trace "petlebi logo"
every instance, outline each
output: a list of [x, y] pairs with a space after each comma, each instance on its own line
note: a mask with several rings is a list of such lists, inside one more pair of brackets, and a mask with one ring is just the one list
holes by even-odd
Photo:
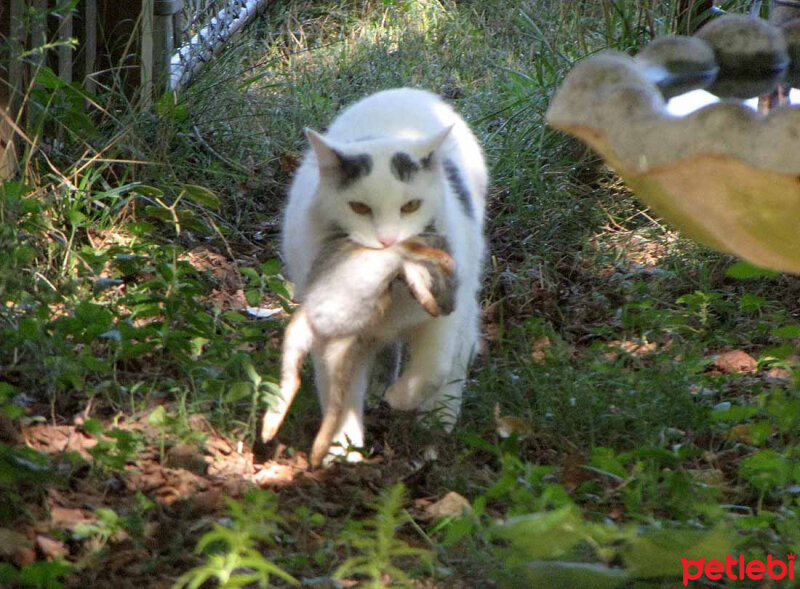
[[694, 560], [681, 558], [683, 574], [683, 585], [687, 586], [690, 581], [698, 580], [704, 577], [710, 580], [760, 580], [764, 579], [779, 580], [793, 580], [795, 576], [794, 564], [795, 553], [788, 553], [785, 561], [775, 558], [771, 555], [767, 556], [766, 561], [760, 560], [745, 561], [744, 555], [739, 554], [737, 558], [727, 554], [724, 561], [701, 558]]

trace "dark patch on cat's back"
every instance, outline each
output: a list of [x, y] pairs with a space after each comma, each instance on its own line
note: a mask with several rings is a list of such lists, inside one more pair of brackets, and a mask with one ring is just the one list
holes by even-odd
[[456, 195], [463, 208], [465, 213], [469, 218], [474, 219], [474, 214], [472, 198], [459, 168], [450, 158], [443, 161], [443, 166], [447, 180], [451, 188]]
[[372, 157], [368, 154], [344, 155], [337, 151], [336, 155], [339, 161], [339, 168], [340, 176], [339, 187], [344, 188], [361, 178], [370, 174], [373, 164]]
[[393, 175], [399, 180], [406, 183], [410, 182], [420, 169], [420, 165], [409, 155], [403, 152], [397, 152], [392, 157], [390, 163], [390, 168]]

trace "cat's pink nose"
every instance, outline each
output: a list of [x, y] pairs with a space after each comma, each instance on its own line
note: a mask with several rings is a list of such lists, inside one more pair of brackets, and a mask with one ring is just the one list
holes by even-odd
[[388, 236], [390, 237], [383, 236], [379, 236], [378, 239], [380, 242], [384, 247], [388, 247], [392, 245], [396, 242], [397, 238], [396, 236]]

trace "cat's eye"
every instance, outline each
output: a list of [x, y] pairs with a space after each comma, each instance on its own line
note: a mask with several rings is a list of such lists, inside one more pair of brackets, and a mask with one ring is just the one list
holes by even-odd
[[353, 201], [348, 202], [350, 207], [356, 214], [363, 215], [369, 215], [372, 213], [372, 209], [363, 202]]
[[401, 207], [401, 213], [405, 214], [409, 214], [414, 212], [418, 210], [423, 202], [419, 199], [415, 199], [407, 202]]

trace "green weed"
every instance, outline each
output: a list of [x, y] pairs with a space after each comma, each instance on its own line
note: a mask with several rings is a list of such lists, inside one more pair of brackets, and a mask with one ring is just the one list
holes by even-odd
[[205, 562], [182, 575], [175, 584], [175, 588], [197, 589], [210, 579], [216, 580], [220, 586], [228, 588], [246, 586], [270, 587], [272, 578], [279, 578], [292, 585], [300, 585], [297, 580], [278, 566], [265, 558], [258, 547], [274, 545], [277, 526], [281, 519], [277, 511], [276, 495], [266, 491], [252, 491], [245, 496], [243, 502], [228, 500], [230, 516], [226, 523], [214, 523], [211, 531], [205, 533], [198, 542], [195, 551], [206, 558]]
[[349, 522], [339, 541], [352, 554], [335, 570], [334, 577], [339, 579], [350, 576], [366, 577], [369, 581], [366, 586], [378, 588], [391, 584], [411, 586], [411, 579], [406, 571], [408, 566], [401, 568], [395, 562], [401, 558], [408, 562], [410, 558], [416, 560], [431, 555], [428, 550], [411, 546], [404, 540], [397, 537], [398, 529], [411, 520], [403, 508], [405, 490], [401, 483], [384, 491], [373, 507], [375, 515], [365, 520]]

